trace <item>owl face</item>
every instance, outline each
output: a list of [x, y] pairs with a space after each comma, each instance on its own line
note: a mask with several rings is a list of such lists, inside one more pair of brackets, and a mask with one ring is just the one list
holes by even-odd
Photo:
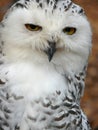
[[57, 63], [61, 60], [63, 60], [60, 62], [66, 61], [69, 67], [71, 61], [73, 64], [77, 62], [81, 64], [81, 60], [83, 63], [87, 61], [89, 53], [91, 46], [91, 31], [90, 26], [86, 18], [82, 9], [78, 6], [73, 3], [69, 0], [61, 0], [55, 1], [47, 0], [46, 2], [43, 0], [35, 0], [37, 1], [31, 0], [25, 0], [23, 1], [21, 0], [14, 5], [9, 12], [5, 17], [3, 21], [4, 26], [3, 31], [5, 42], [5, 47], [6, 53], [10, 54], [14, 47], [14, 53], [16, 52], [17, 57], [24, 58], [31, 57], [36, 54], [36, 56], [40, 57], [40, 61], [42, 59], [47, 59], [52, 62]]

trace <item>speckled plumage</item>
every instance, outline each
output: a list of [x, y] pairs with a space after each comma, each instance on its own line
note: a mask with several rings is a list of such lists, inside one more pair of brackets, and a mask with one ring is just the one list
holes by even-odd
[[[59, 130], [91, 130], [90, 126], [87, 119], [80, 106], [80, 100], [83, 93], [85, 84], [84, 81], [86, 73], [88, 59], [91, 48], [91, 35], [92, 35], [89, 23], [86, 17], [83, 9], [69, 0], [18, 0], [9, 10], [0, 24], [0, 130]], [[36, 24], [41, 29], [37, 31], [31, 31], [26, 28], [29, 23], [33, 28]], [[70, 28], [75, 28], [74, 33], [70, 35], [70, 34], [65, 33], [67, 27], [67, 30]]]

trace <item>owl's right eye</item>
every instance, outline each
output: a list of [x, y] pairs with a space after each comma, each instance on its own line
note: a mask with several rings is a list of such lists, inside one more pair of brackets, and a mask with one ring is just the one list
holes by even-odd
[[65, 27], [63, 30], [63, 32], [67, 34], [68, 35], [72, 35], [76, 32], [76, 28], [72, 27]]
[[25, 27], [30, 31], [38, 31], [42, 30], [42, 27], [37, 25], [31, 24], [25, 24]]

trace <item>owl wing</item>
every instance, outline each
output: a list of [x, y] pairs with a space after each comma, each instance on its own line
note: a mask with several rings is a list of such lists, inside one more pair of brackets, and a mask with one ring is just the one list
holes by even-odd
[[6, 83], [5, 76], [3, 68], [4, 68], [4, 62], [3, 58], [4, 56], [3, 51], [3, 47], [4, 43], [1, 36], [2, 36], [2, 29], [3, 25], [4, 24], [0, 23], [0, 130], [4, 130], [2, 129], [7, 127], [2, 127], [5, 125], [3, 124], [8, 125], [5, 120], [5, 115], [4, 110], [5, 108], [4, 107], [5, 101], [6, 103], [5, 99], [5, 95], [4, 90]]

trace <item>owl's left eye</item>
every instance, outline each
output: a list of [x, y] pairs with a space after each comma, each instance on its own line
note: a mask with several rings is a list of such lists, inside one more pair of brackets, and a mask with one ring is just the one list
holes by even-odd
[[76, 28], [72, 27], [65, 27], [63, 30], [63, 32], [67, 34], [68, 35], [72, 35], [76, 32]]
[[25, 24], [25, 26], [28, 30], [33, 31], [38, 31], [42, 30], [42, 27], [37, 25], [31, 24]]

